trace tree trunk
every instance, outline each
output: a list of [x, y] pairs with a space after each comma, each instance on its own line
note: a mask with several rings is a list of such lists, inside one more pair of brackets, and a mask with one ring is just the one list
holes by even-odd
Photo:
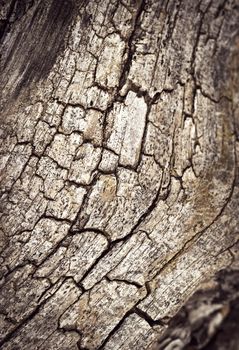
[[0, 326], [1, 350], [97, 349], [114, 350], [149, 349], [158, 337], [164, 333], [169, 322], [192, 294], [206, 280], [226, 266], [237, 270], [239, 207], [238, 155], [239, 117], [238, 91], [239, 77], [239, 0], [159, 0], [84, 1], [80, 0], [0, 0], [1, 76], [1, 225], [0, 238], [1, 255]]

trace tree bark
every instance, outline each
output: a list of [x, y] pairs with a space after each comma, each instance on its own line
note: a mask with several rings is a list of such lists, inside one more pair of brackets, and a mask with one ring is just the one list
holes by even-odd
[[[217, 272], [225, 267], [238, 271], [239, 182], [238, 177], [239, 96], [238, 92], [239, 76], [239, 0], [159, 0], [108, 0], [104, 1], [62, 0], [0, 0], [1, 88], [1, 223], [0, 343], [3, 350], [68, 349], [97, 349], [114, 350], [149, 349], [162, 334], [166, 338], [174, 325], [174, 317], [190, 296]], [[189, 336], [180, 349], [192, 341]]]

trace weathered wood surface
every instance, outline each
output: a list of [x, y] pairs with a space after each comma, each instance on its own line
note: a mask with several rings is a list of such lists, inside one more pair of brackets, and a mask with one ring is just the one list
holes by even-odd
[[115, 350], [148, 349], [167, 328], [167, 324], [202, 282], [224, 267], [233, 266], [238, 257], [239, 185], [238, 176], [239, 86], [239, 0], [173, 0], [163, 1], [108, 0], [104, 1], [62, 0], [0, 0], [1, 72], [0, 76], [1, 96], [1, 258], [0, 323], [1, 350], [96, 349]]
[[152, 350], [182, 350], [180, 349], [189, 350], [203, 349], [206, 350], [237, 350], [239, 343], [239, 272], [237, 265], [236, 269], [233, 268], [222, 270], [213, 278], [206, 282], [201, 289], [193, 295], [173, 318], [170, 322], [168, 327], [163, 336], [159, 338], [152, 348]]

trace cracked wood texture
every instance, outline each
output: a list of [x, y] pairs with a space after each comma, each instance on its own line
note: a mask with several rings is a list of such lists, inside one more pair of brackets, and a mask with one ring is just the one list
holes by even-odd
[[[239, 154], [239, 60], [239, 0], [43, 0], [0, 0], [1, 100], [0, 151], [1, 155], [0, 306], [0, 344], [2, 350], [95, 350], [99, 349], [112, 350], [150, 349], [158, 338], [170, 330], [171, 321], [190, 296], [222, 268], [238, 269], [239, 180], [237, 159]], [[182, 349], [178, 339], [177, 345], [166, 342], [165, 349]], [[208, 312], [224, 309], [214, 305]]]
[[239, 343], [239, 335], [238, 331], [239, 321], [239, 276], [238, 265], [235, 270], [235, 264], [233, 268], [221, 270], [215, 277], [203, 284], [201, 289], [194, 294], [171, 320], [168, 328], [161, 338], [155, 344], [153, 350], [182, 350], [194, 350], [198, 349], [209, 350], [237, 350]]

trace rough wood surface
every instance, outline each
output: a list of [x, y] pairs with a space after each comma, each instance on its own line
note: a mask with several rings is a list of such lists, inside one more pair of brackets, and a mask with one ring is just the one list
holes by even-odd
[[0, 347], [5, 350], [58, 350], [95, 349], [115, 350], [148, 349], [167, 328], [169, 322], [195, 290], [222, 268], [234, 266], [238, 260], [239, 180], [238, 173], [239, 137], [239, 4], [238, 0], [108, 0], [104, 1], [62, 0], [0, 0], [1, 90], [1, 154], [0, 306]]
[[204, 284], [203, 288], [195, 293], [186, 303], [172, 320], [169, 324], [168, 328], [164, 334], [154, 345], [151, 350], [194, 350], [198, 349], [211, 350], [237, 350], [239, 343], [239, 272], [238, 265], [236, 269], [233, 268], [222, 270], [217, 274], [216, 278], [211, 279]]

